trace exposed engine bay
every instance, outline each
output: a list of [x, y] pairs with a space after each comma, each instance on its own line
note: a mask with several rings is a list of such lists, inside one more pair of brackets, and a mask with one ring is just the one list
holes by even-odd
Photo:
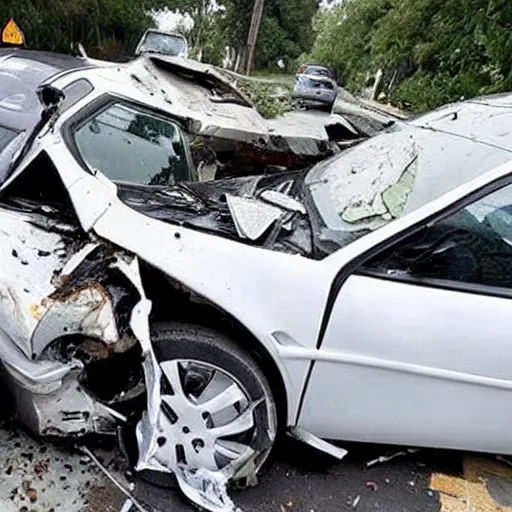
[[301, 188], [304, 171], [254, 177], [227, 179], [200, 183], [178, 184], [172, 187], [163, 187], [158, 189], [129, 184], [118, 184], [118, 196], [126, 205], [146, 215], [168, 222], [181, 225], [246, 243], [284, 252], [294, 253], [314, 258], [312, 231], [306, 208], [300, 199], [303, 193]]

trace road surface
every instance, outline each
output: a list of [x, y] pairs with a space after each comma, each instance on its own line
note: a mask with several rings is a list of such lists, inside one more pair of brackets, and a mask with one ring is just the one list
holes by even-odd
[[[295, 441], [284, 439], [279, 443], [273, 460], [261, 477], [258, 487], [230, 493], [243, 512], [439, 512], [512, 512], [512, 468], [490, 456], [484, 457], [457, 452], [426, 450], [404, 454], [386, 462], [374, 462], [381, 456], [402, 452], [403, 448], [353, 444], [344, 444], [350, 453], [342, 462], [336, 462]], [[127, 499], [96, 467], [88, 457], [71, 449], [37, 441], [16, 427], [4, 426], [0, 431], [0, 511], [6, 512], [120, 512]], [[141, 481], [134, 481], [133, 494], [147, 512], [186, 512], [195, 510], [175, 490], [156, 487]], [[92, 450], [108, 468], [109, 472], [128, 489], [132, 480], [127, 467], [109, 447], [95, 445]]]

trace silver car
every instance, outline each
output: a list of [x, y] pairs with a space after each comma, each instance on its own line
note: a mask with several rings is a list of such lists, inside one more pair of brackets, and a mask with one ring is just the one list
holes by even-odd
[[330, 67], [317, 65], [306, 64], [300, 67], [295, 75], [292, 96], [293, 100], [301, 107], [314, 107], [331, 112], [337, 97], [338, 91], [338, 85], [335, 72]]
[[[170, 178], [183, 158], [179, 128], [155, 97], [141, 107], [146, 96], [115, 67], [99, 71], [88, 68], [63, 71], [29, 94], [26, 88], [44, 66], [20, 60], [1, 63], [19, 87], [8, 88], [0, 99], [3, 124], [0, 130], [0, 359], [17, 418], [39, 435], [74, 439], [87, 434], [114, 434], [120, 430], [136, 470], [149, 475], [175, 475], [185, 494], [208, 510], [232, 510], [224, 490], [227, 481], [252, 482], [271, 451], [279, 428], [339, 458], [345, 453], [324, 440], [335, 439], [451, 448], [512, 454], [507, 403], [512, 389], [509, 325], [512, 283], [512, 97], [486, 98], [450, 106], [406, 124], [398, 122], [381, 134], [308, 170], [204, 183], [174, 183]], [[96, 150], [102, 133], [105, 147], [123, 144], [135, 163]], [[138, 164], [146, 179], [122, 174], [124, 167]], [[138, 150], [147, 144], [154, 148], [154, 156]], [[35, 111], [39, 121], [26, 128]]]

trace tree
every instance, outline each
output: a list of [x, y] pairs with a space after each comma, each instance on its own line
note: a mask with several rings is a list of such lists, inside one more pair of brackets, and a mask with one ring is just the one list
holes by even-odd
[[[210, 16], [214, 13], [216, 4], [213, 0], [174, 0], [172, 3], [172, 8], [179, 13], [189, 15], [193, 22], [193, 26], [187, 35], [189, 43], [193, 50], [198, 51], [202, 49], [203, 44], [207, 41], [208, 33], [207, 29], [210, 22]], [[166, 2], [170, 4], [172, 2]]]
[[314, 35], [312, 22], [319, 6], [319, 0], [266, 0], [257, 48], [256, 61], [257, 67], [273, 67], [279, 57], [285, 56], [292, 60], [298, 58], [300, 54], [310, 49], [314, 41]]
[[415, 110], [422, 111], [450, 101], [482, 94], [510, 90], [512, 85], [512, 4], [504, 0], [345, 0], [343, 4], [318, 15], [315, 21], [316, 38], [312, 50], [306, 57], [333, 65], [353, 90], [358, 91], [369, 75], [381, 68], [388, 71], [388, 76], [394, 76], [395, 88], [390, 92], [393, 102], [408, 104]]
[[92, 56], [107, 57], [112, 50], [119, 52], [132, 52], [136, 43], [146, 29], [152, 26], [154, 22], [149, 13], [150, 9], [162, 7], [167, 2], [158, 0], [4, 0], [0, 4], [0, 20], [5, 22], [12, 16], [24, 32], [27, 46], [30, 48], [69, 53], [73, 43], [81, 42]]

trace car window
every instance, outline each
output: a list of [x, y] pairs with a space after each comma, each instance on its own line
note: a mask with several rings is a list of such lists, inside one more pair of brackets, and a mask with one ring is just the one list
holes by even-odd
[[18, 133], [16, 130], [2, 126], [0, 126], [0, 152], [15, 138]]
[[307, 66], [300, 72], [307, 75], [317, 76], [321, 77], [334, 78], [332, 72], [327, 68], [320, 67], [316, 66]]
[[64, 112], [66, 110], [70, 108], [89, 94], [95, 89], [88, 80], [84, 79], [78, 79], [69, 84], [63, 88], [64, 98], [60, 106], [60, 112]]
[[42, 82], [59, 71], [55, 68], [35, 61], [11, 57], [0, 63], [0, 113], [4, 123], [6, 122], [10, 125], [14, 123], [20, 129], [31, 129], [38, 122], [42, 106], [36, 94], [37, 86]]
[[462, 209], [444, 220], [432, 225], [405, 241], [377, 256], [366, 264], [366, 268], [383, 271], [388, 274], [404, 273], [413, 277], [445, 280], [466, 283], [505, 288], [512, 288], [512, 184]]
[[113, 104], [89, 119], [75, 130], [74, 136], [76, 145], [83, 159], [91, 169], [98, 169], [113, 181], [125, 182], [148, 185], [170, 185], [180, 181], [187, 181], [191, 179], [182, 133], [178, 126], [172, 122], [123, 104]]
[[334, 90], [334, 86], [331, 82], [327, 81], [322, 81], [303, 76], [298, 76], [296, 79], [297, 83], [303, 87], [319, 89], [323, 89]]

